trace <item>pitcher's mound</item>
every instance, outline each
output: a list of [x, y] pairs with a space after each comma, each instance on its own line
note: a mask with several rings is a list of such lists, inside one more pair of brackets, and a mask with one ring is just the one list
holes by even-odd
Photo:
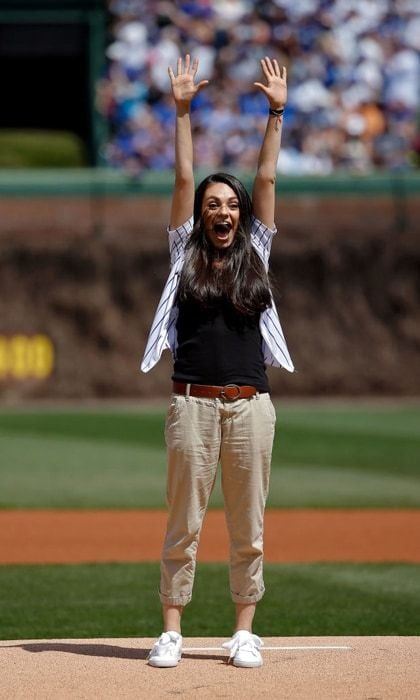
[[200, 698], [263, 698], [289, 700], [328, 700], [366, 698], [409, 700], [420, 697], [420, 637], [304, 637], [282, 638], [264, 638], [263, 658], [265, 664], [259, 669], [239, 669], [227, 664], [227, 653], [220, 647], [225, 638], [184, 638], [183, 659], [176, 668], [158, 669], [147, 666], [146, 657], [154, 640], [149, 638], [109, 639], [80, 639], [0, 641], [1, 672], [0, 679], [0, 699], [58, 700], [118, 700], [178, 696], [185, 700]]

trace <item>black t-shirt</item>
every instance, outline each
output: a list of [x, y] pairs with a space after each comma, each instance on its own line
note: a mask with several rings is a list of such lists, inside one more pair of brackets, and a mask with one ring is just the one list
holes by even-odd
[[237, 311], [228, 300], [223, 299], [210, 306], [205, 306], [192, 298], [178, 303], [177, 336], [177, 349], [172, 380], [176, 381], [200, 384], [221, 385], [234, 384], [255, 386], [260, 393], [269, 391], [262, 350], [262, 339], [259, 327], [260, 314], [246, 315]]

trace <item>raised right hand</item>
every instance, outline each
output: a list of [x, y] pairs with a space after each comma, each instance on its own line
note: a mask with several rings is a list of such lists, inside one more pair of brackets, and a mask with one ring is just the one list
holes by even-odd
[[174, 100], [177, 106], [181, 106], [188, 107], [195, 95], [210, 82], [207, 80], [203, 80], [196, 84], [194, 81], [198, 70], [199, 61], [195, 58], [191, 64], [190, 54], [186, 54], [184, 65], [181, 56], [177, 61], [176, 76], [174, 73], [171, 66], [167, 67], [170, 78]]

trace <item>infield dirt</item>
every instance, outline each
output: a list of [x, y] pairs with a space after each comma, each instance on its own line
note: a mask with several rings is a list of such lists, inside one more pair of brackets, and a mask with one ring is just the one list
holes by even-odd
[[[65, 511], [61, 510], [0, 510], [0, 563], [6, 564], [106, 562], [115, 561], [155, 561], [159, 559], [165, 528], [166, 513], [162, 511], [126, 510]], [[265, 561], [270, 562], [307, 562], [330, 561], [371, 562], [420, 562], [420, 510], [331, 510], [267, 510], [265, 520]], [[228, 560], [228, 543], [223, 511], [211, 510], [206, 515], [199, 550], [199, 560], [210, 562]]]

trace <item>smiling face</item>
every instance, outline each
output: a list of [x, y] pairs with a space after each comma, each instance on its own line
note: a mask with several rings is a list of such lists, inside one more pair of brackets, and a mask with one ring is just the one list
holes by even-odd
[[223, 250], [230, 247], [236, 235], [240, 217], [240, 209], [238, 197], [233, 189], [227, 184], [220, 182], [208, 184], [203, 197], [201, 215], [207, 237], [215, 248], [219, 250]]

